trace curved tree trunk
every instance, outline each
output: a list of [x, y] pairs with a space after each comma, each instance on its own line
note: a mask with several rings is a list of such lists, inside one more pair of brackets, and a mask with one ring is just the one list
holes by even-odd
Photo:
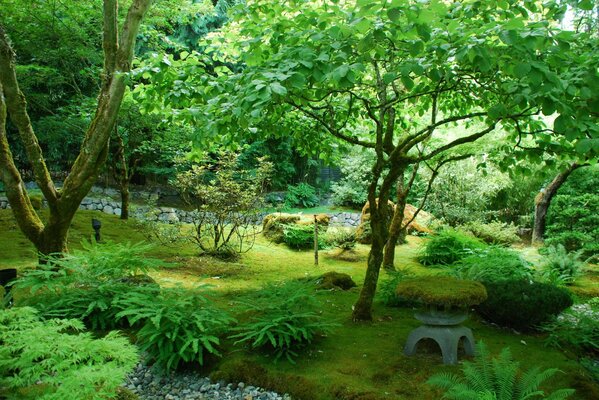
[[383, 267], [390, 272], [395, 270], [394, 262], [395, 250], [395, 245], [406, 243], [407, 227], [403, 225], [404, 213], [410, 187], [405, 185], [404, 178], [404, 173], [402, 172], [398, 178], [396, 196], [397, 194], [397, 202], [394, 210], [392, 219], [389, 227], [387, 239], [384, 252]]
[[576, 163], [573, 163], [564, 171], [558, 174], [544, 189], [539, 192], [535, 199], [535, 210], [534, 223], [532, 237], [532, 243], [542, 243], [544, 239], [546, 221], [546, 217], [551, 201], [559, 189], [567, 179], [570, 174], [575, 170], [581, 167], [585, 166], [585, 164], [581, 165]]
[[[0, 175], [5, 184], [5, 189], [18, 226], [42, 255], [66, 251], [70, 224], [82, 200], [90, 190], [106, 160], [108, 149], [108, 141], [118, 113], [125, 89], [125, 77], [131, 66], [137, 33], [142, 19], [152, 0], [133, 0], [120, 32], [117, 24], [118, 4], [117, 0], [103, 0], [103, 33], [104, 67], [101, 86], [96, 113], [85, 135], [79, 155], [64, 182], [62, 190], [57, 190], [51, 178], [43, 157], [42, 151], [29, 119], [25, 97], [21, 91], [16, 76], [15, 55], [4, 27], [0, 24]], [[33, 170], [35, 179], [49, 206], [49, 219], [45, 224], [32, 207], [22, 178], [14, 163], [6, 135], [6, 121], [8, 114], [16, 127]]]

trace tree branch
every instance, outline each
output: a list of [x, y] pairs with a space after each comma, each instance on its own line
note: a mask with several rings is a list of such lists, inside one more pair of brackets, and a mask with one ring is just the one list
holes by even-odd
[[12, 121], [17, 128], [28, 158], [33, 169], [35, 179], [37, 183], [48, 202], [50, 207], [54, 207], [58, 196], [54, 185], [44, 160], [41, 148], [33, 130], [27, 110], [27, 105], [24, 94], [20, 90], [16, 76], [15, 65], [15, 54], [10, 44], [10, 41], [2, 25], [0, 25], [0, 85], [2, 85], [5, 99], [5, 105]]

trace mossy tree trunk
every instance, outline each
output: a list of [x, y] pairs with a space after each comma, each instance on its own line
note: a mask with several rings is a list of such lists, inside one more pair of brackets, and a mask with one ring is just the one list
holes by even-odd
[[546, 216], [552, 200], [561, 186], [565, 183], [570, 174], [577, 169], [587, 165], [588, 164], [583, 164], [573, 163], [565, 170], [561, 172], [542, 190], [538, 194], [535, 199], [535, 211], [532, 238], [532, 243], [542, 243], [544, 239], [546, 224]]
[[129, 216], [130, 190], [130, 182], [139, 161], [139, 159], [128, 160], [125, 154], [126, 150], [124, 141], [118, 130], [118, 124], [115, 124], [114, 131], [115, 152], [113, 162], [113, 171], [114, 177], [118, 184], [121, 198], [121, 212], [120, 219], [127, 220]]
[[[26, 100], [18, 85], [15, 64], [15, 55], [4, 27], [0, 24], [0, 173], [15, 218], [19, 227], [40, 253], [45, 254], [67, 251], [68, 232], [72, 220], [82, 200], [90, 190], [106, 160], [110, 135], [116, 120], [125, 89], [125, 77], [131, 66], [136, 38], [143, 17], [152, 0], [133, 0], [119, 33], [118, 22], [118, 2], [114, 0], [105, 0], [103, 4], [103, 36], [104, 66], [96, 113], [84, 137], [80, 152], [60, 190], [56, 188], [51, 178], [28, 114]], [[45, 223], [32, 207], [22, 178], [14, 162], [7, 138], [6, 124], [8, 115], [16, 127], [34, 173], [34, 178], [49, 206], [49, 218]]]

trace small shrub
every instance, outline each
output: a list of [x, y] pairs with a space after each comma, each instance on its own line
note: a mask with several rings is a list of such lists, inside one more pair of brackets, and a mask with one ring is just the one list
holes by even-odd
[[339, 230], [332, 234], [328, 235], [326, 240], [331, 246], [345, 250], [351, 250], [355, 249], [357, 243], [355, 230]]
[[574, 393], [574, 389], [561, 389], [549, 394], [539, 388], [542, 383], [556, 374], [560, 370], [553, 368], [542, 371], [538, 367], [534, 367], [524, 373], [520, 373], [519, 362], [513, 361], [509, 348], [504, 348], [496, 359], [491, 357], [485, 345], [480, 341], [477, 346], [477, 356], [473, 362], [465, 361], [462, 369], [464, 376], [459, 376], [452, 373], [440, 373], [431, 377], [426, 383], [446, 390], [443, 396], [444, 399], [462, 400], [466, 399], [489, 400], [522, 400], [534, 398], [543, 398], [556, 400], [565, 399]]
[[410, 300], [403, 299], [396, 294], [396, 289], [399, 283], [408, 278], [413, 277], [414, 274], [409, 269], [399, 269], [395, 271], [387, 271], [387, 278], [383, 280], [379, 283], [377, 293], [383, 304], [387, 306], [394, 307], [403, 305]]
[[93, 329], [113, 329], [122, 325], [116, 315], [120, 310], [116, 305], [115, 301], [145, 286], [149, 291], [158, 292], [158, 286], [145, 274], [163, 264], [163, 261], [149, 257], [144, 254], [152, 247], [143, 243], [134, 244], [128, 243], [120, 244], [110, 243], [101, 244], [83, 241], [83, 250], [50, 258], [47, 264], [38, 266], [36, 270], [29, 270], [15, 282], [15, 288], [29, 291], [31, 295], [23, 299], [23, 304], [34, 307], [39, 310], [41, 315], [46, 318], [76, 318], [82, 320]]
[[568, 252], [563, 245], [559, 244], [556, 246], [550, 246], [545, 249], [545, 258], [542, 264], [543, 269], [542, 276], [549, 282], [555, 284], [569, 284], [582, 274], [582, 270], [584, 263], [579, 260], [579, 258], [583, 251], [580, 251], [569, 253]]
[[464, 225], [464, 229], [470, 232], [478, 238], [489, 244], [502, 245], [509, 245], [519, 241], [519, 238], [517, 234], [517, 227], [513, 224], [508, 224], [500, 222], [494, 222], [486, 223], [479, 221], [470, 222]]
[[[312, 249], [314, 246], [314, 224], [304, 225], [296, 224], [298, 225], [288, 225], [284, 226], [283, 235], [283, 240], [285, 244], [294, 249], [301, 250]], [[321, 249], [326, 247], [326, 240], [323, 236], [327, 227], [322, 228], [324, 229], [319, 229], [318, 246]]]
[[460, 260], [464, 257], [485, 246], [481, 241], [466, 233], [455, 229], [445, 229], [437, 234], [432, 236], [426, 243], [419, 257], [419, 261], [424, 265], [448, 265]]
[[264, 237], [271, 241], [275, 243], [283, 243], [284, 239], [284, 227], [287, 225], [295, 224], [300, 221], [300, 216], [296, 214], [276, 213], [267, 215], [263, 219], [263, 226], [262, 233]]
[[176, 369], [180, 362], [196, 362], [203, 366], [207, 353], [216, 355], [220, 355], [217, 348], [220, 343], [219, 337], [229, 326], [235, 320], [226, 313], [215, 306], [200, 289], [191, 289], [175, 288], [163, 288], [157, 296], [152, 290], [138, 291], [118, 300], [116, 305], [122, 310], [116, 316], [120, 318], [127, 318], [131, 326], [139, 322], [143, 325], [136, 336], [142, 351], [147, 352], [150, 358], [168, 371]]
[[138, 359], [137, 351], [126, 339], [113, 332], [100, 339], [94, 339], [90, 333], [81, 333], [84, 324], [78, 320], [64, 320], [54, 319], [42, 321], [35, 309], [28, 307], [16, 307], [8, 310], [0, 310], [0, 386], [10, 389], [15, 395], [9, 399], [26, 399], [53, 400], [72, 399], [75, 393], [78, 399], [100, 400], [115, 397], [118, 389], [125, 377], [134, 367]]
[[568, 347], [580, 354], [591, 354], [596, 353], [599, 348], [599, 301], [594, 301], [588, 303], [575, 305], [555, 318], [550, 322], [543, 326], [543, 330], [550, 333], [545, 344], [556, 347]]
[[317, 312], [318, 304], [315, 299], [312, 287], [305, 282], [289, 282], [283, 285], [269, 285], [245, 301], [240, 302], [240, 308], [243, 313], [249, 314], [249, 320], [232, 329], [237, 333], [231, 336], [231, 339], [236, 339], [236, 343], [247, 343], [252, 348], [268, 347], [275, 351], [277, 360], [284, 356], [293, 364], [293, 357], [297, 356], [300, 349], [314, 340], [317, 336], [328, 332], [335, 324], [324, 321], [322, 315]]
[[498, 282], [489, 282], [485, 283], [488, 295], [488, 299], [477, 307], [478, 312], [486, 319], [499, 325], [508, 327], [523, 331], [528, 331], [538, 329], [540, 325], [548, 321], [573, 304], [570, 292], [565, 289], [544, 283], [521, 281], [502, 281]]
[[519, 252], [499, 247], [494, 246], [475, 250], [474, 253], [463, 258], [453, 265], [449, 267], [450, 274], [461, 279], [466, 279], [484, 282], [508, 280], [529, 280], [532, 276], [532, 270], [530, 264], [520, 256]]
[[296, 186], [291, 185], [287, 187], [287, 193], [285, 197], [285, 204], [287, 208], [299, 207], [306, 208], [315, 207], [319, 205], [319, 199], [316, 192], [316, 189], [312, 186], [306, 183], [300, 183]]
[[357, 286], [353, 280], [350, 275], [333, 271], [324, 274], [317, 279], [317, 286], [319, 289], [323, 289], [327, 290], [334, 289], [348, 290], [352, 288]]

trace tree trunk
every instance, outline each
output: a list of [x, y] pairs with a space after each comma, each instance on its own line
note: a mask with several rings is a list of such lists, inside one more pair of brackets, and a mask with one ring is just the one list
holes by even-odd
[[395, 250], [395, 245], [406, 243], [407, 227], [403, 225], [404, 213], [410, 187], [406, 186], [404, 180], [404, 172], [402, 171], [399, 176], [396, 193], [397, 195], [397, 201], [389, 228], [389, 230], [384, 252], [383, 267], [390, 272], [395, 270], [394, 262]]
[[[28, 116], [26, 101], [17, 81], [15, 61], [16, 57], [4, 28], [0, 23], [0, 176], [5, 184], [5, 190], [18, 226], [42, 255], [66, 251], [70, 224], [82, 200], [90, 190], [106, 160], [108, 152], [108, 142], [124, 94], [126, 73], [130, 70], [136, 37], [142, 19], [152, 0], [133, 0], [120, 32], [117, 24], [118, 4], [117, 0], [103, 0], [103, 35], [104, 67], [102, 75], [102, 83], [95, 115], [85, 135], [80, 152], [63, 184], [62, 190], [56, 190], [43, 157], [42, 151]], [[14, 163], [6, 136], [7, 114], [17, 129], [33, 171], [35, 179], [49, 206], [49, 219], [45, 224], [32, 207], [22, 178]]]
[[129, 180], [127, 180], [125, 184], [121, 184], [120, 190], [121, 198], [121, 212], [120, 219], [125, 220], [127, 220], [129, 216], [129, 199], [130, 195], [129, 188]]
[[573, 162], [565, 171], [561, 172], [551, 181], [547, 187], [539, 192], [535, 199], [535, 210], [534, 223], [532, 237], [532, 243], [536, 243], [538, 244], [542, 243], [544, 239], [546, 220], [546, 216], [551, 202], [558, 190], [565, 182], [570, 174], [575, 170], [581, 167], [585, 166], [585, 164], [581, 165]]

